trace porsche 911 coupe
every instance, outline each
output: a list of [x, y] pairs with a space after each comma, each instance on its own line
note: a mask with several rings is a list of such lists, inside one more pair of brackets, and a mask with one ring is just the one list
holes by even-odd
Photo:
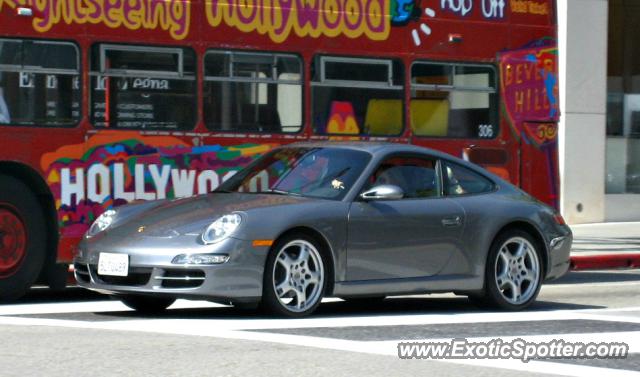
[[364, 143], [304, 143], [275, 148], [230, 178], [210, 194], [185, 199], [152, 201], [118, 207], [101, 214], [86, 233], [73, 264], [78, 285], [116, 297], [138, 311], [163, 311], [179, 297], [250, 306], [258, 305], [283, 316], [305, 316], [313, 312], [325, 297], [338, 297], [346, 300], [449, 291], [470, 297], [473, 302], [508, 310], [525, 309], [536, 299], [543, 281], [559, 277], [568, 270], [572, 234], [559, 213], [509, 183], [468, 162], [443, 153], [411, 145]]

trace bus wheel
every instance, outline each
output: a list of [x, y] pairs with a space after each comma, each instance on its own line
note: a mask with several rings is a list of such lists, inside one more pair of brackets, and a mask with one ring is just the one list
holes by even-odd
[[12, 300], [23, 296], [38, 277], [44, 263], [46, 246], [46, 231], [44, 215], [36, 197], [30, 189], [21, 181], [12, 177], [0, 175], [0, 300]]

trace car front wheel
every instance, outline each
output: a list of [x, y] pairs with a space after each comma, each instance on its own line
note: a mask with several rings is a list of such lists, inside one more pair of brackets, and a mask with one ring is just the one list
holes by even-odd
[[312, 313], [320, 303], [324, 293], [326, 282], [325, 273], [326, 269], [319, 244], [313, 238], [299, 234], [283, 238], [275, 244], [267, 260], [263, 288], [263, 306], [268, 310], [277, 314], [292, 317], [301, 317]]
[[485, 276], [485, 285], [484, 294], [480, 297], [471, 297], [473, 301], [490, 306], [510, 310], [521, 310], [531, 305], [538, 295], [542, 281], [542, 265], [537, 244], [529, 233], [519, 230], [513, 230], [504, 233], [497, 237], [493, 244], [488, 257]]

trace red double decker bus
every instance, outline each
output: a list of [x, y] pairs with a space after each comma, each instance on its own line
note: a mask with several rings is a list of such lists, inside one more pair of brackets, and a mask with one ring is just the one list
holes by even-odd
[[133, 201], [184, 197], [209, 192], [243, 166], [275, 146], [300, 140], [354, 139], [412, 143], [438, 149], [468, 159], [513, 182], [545, 202], [556, 205], [558, 199], [557, 152], [558, 89], [555, 4], [553, 0], [19, 0], [0, 0], [0, 299], [17, 298], [38, 280], [53, 286], [63, 283], [75, 246], [94, 219], [107, 208]]

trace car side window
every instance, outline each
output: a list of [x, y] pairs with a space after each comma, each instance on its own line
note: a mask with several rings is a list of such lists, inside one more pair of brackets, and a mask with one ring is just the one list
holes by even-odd
[[394, 157], [386, 160], [379, 166], [370, 179], [369, 187], [385, 184], [395, 185], [403, 189], [405, 199], [435, 197], [439, 196], [440, 190], [439, 180], [436, 167], [437, 163], [435, 159], [420, 158], [412, 157]]
[[444, 188], [445, 196], [457, 196], [490, 192], [494, 189], [494, 183], [479, 174], [474, 172], [471, 170], [449, 162], [443, 162]]

